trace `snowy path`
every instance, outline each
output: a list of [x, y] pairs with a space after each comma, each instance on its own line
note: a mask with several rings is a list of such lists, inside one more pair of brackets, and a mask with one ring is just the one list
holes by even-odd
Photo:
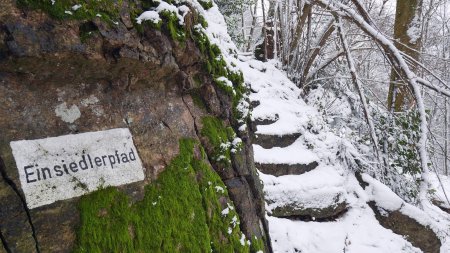
[[[268, 163], [277, 166], [281, 170], [288, 164], [308, 164], [312, 162], [319, 162], [315, 168], [296, 175], [286, 174], [273, 176], [259, 172], [264, 185], [270, 233], [274, 252], [306, 252], [314, 253], [351, 252], [355, 253], [368, 252], [422, 252], [419, 248], [415, 247], [402, 236], [380, 225], [373, 210], [367, 203], [372, 200], [389, 210], [389, 203], [399, 201], [391, 191], [383, 192], [383, 196], [376, 195], [378, 184], [373, 185], [372, 191], [361, 188], [353, 173], [342, 166], [337, 153], [339, 146], [345, 144], [345, 139], [341, 139], [330, 131], [315, 108], [308, 106], [299, 96], [300, 90], [287, 79], [284, 73], [275, 68], [271, 63], [264, 64], [254, 60], [241, 58], [240, 66], [243, 70], [245, 79], [251, 86], [252, 93], [250, 97], [253, 103], [258, 105], [254, 110], [252, 116], [256, 126], [255, 133], [276, 136], [291, 134], [299, 134], [297, 139], [290, 146], [267, 149], [254, 144], [255, 160], [258, 167]], [[433, 222], [424, 217], [415, 217], [431, 227]], [[448, 252], [448, 242], [444, 242], [440, 252]], [[413, 206], [406, 205], [422, 215], [429, 216]], [[441, 231], [444, 226], [435, 226], [435, 231]], [[265, 120], [273, 124], [257, 125]]]

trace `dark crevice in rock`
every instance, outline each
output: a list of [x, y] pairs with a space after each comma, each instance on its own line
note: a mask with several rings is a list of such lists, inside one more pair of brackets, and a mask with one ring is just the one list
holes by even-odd
[[197, 137], [201, 136], [200, 135], [200, 132], [197, 125], [196, 120], [196, 119], [191, 111], [190, 107], [185, 100], [184, 96], [182, 95], [181, 97], [183, 102], [192, 118], [193, 119], [194, 127]]
[[6, 251], [7, 253], [11, 253], [12, 252], [9, 248], [7, 244], [6, 240], [3, 235], [0, 229], [0, 239], [2, 243], [3, 247]]
[[259, 199], [262, 201], [256, 206], [258, 213], [258, 214], [261, 220], [263, 233], [266, 240], [267, 248], [267, 252], [273, 252], [273, 250], [269, 232], [269, 225], [267, 220], [265, 217], [266, 212], [265, 210], [265, 206], [264, 197], [262, 191], [263, 190], [258, 190], [260, 186], [262, 189], [260, 178], [259, 180], [259, 175], [255, 175], [257, 176], [253, 175], [244, 176], [248, 182], [253, 195], [255, 199]]
[[[172, 130], [168, 124], [163, 120], [161, 120], [162, 124], [167, 128], [168, 128], [171, 133], [172, 131]], [[184, 98], [183, 101], [184, 103]]]
[[346, 208], [340, 212], [336, 214], [331, 216], [318, 218], [309, 215], [305, 215], [285, 216], [280, 216], [277, 218], [283, 218], [291, 220], [301, 221], [308, 222], [330, 222], [335, 221], [340, 218], [344, 216], [347, 213], [348, 209], [349, 208]]
[[[25, 200], [21, 193], [20, 193], [19, 189], [12, 179], [9, 178], [6, 172], [6, 167], [2, 158], [0, 156], [0, 173], [5, 182], [7, 183], [19, 198], [26, 213], [28, 220], [30, 226], [32, 231], [32, 236], [35, 242], [35, 245], [37, 253], [41, 253], [39, 246], [34, 225], [31, 217], [30, 210], [29, 210]], [[4, 238], [2, 236], [2, 243]]]

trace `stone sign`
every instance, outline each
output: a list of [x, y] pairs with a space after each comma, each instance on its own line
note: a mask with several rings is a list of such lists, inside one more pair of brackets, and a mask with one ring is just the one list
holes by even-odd
[[34, 208], [52, 203], [56, 201], [77, 197], [96, 190], [102, 187], [121, 185], [144, 180], [144, 170], [136, 149], [133, 143], [132, 136], [127, 128], [62, 136], [43, 139], [14, 141], [10, 143], [19, 173], [21, 185], [29, 208]]

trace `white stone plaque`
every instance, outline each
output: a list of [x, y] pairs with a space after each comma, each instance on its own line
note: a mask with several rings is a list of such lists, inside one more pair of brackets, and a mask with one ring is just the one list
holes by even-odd
[[103, 187], [121, 185], [144, 180], [144, 169], [133, 142], [131, 132], [126, 128], [95, 132], [92, 132], [34, 140], [28, 140], [14, 141], [10, 143], [19, 173], [21, 185], [26, 198], [27, 205], [30, 209], [49, 204], [59, 200], [67, 199], [83, 195]]

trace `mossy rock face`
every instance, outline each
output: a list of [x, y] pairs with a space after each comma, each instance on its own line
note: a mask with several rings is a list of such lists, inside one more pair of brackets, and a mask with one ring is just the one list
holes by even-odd
[[[0, 65], [0, 113], [0, 156], [5, 162], [4, 175], [0, 179], [0, 196], [2, 201], [14, 203], [10, 205], [1, 205], [0, 231], [13, 252], [36, 252], [36, 244], [41, 252], [211, 252], [255, 252], [264, 248], [258, 218], [264, 217], [263, 213], [243, 209], [247, 216], [242, 216], [242, 211], [229, 209], [226, 216], [221, 213], [230, 206], [244, 206], [238, 202], [232, 203], [220, 176], [212, 168], [202, 149], [197, 140], [205, 138], [195, 127], [205, 111], [223, 118], [223, 123], [231, 122], [232, 107], [241, 95], [242, 74], [228, 71], [217, 47], [205, 41], [205, 47], [201, 49], [191, 30], [198, 24], [206, 28], [208, 22], [193, 12], [185, 16], [185, 26], [180, 26], [171, 15], [161, 14], [162, 23], [156, 27], [148, 21], [138, 26], [134, 20], [144, 10], [158, 5], [153, 1], [117, 0], [106, 6], [102, 0], [96, 2], [63, 0], [54, 2], [60, 7], [49, 11], [51, 1], [21, 0], [17, 6], [15, 0], [6, 0], [6, 11], [0, 13]], [[19, 176], [8, 145], [10, 141], [105, 130], [114, 128], [130, 128], [135, 145], [145, 168], [145, 180], [116, 188], [107, 188], [83, 197], [61, 201], [26, 212], [21, 195]], [[81, 117], [69, 125], [55, 114], [55, 108], [62, 103], [79, 107]], [[223, 73], [232, 83], [239, 96], [220, 88], [214, 80]], [[214, 126], [220, 135], [224, 129], [229, 142], [234, 133], [228, 124]], [[244, 151], [236, 153], [241, 168], [252, 161]], [[210, 100], [203, 91], [207, 86], [216, 98], [215, 110], [210, 110]], [[218, 58], [211, 63], [213, 74], [205, 70], [204, 65], [211, 57]], [[252, 244], [241, 245], [241, 231], [245, 232]], [[248, 186], [238, 190], [248, 196], [256, 196]], [[16, 194], [10, 184], [5, 183], [4, 178], [8, 178], [19, 188]], [[189, 106], [202, 107], [203, 102], [206, 109], [192, 110]], [[232, 160], [227, 166], [233, 167], [233, 155], [225, 155]], [[166, 202], [156, 203], [160, 196], [165, 197]], [[69, 10], [76, 4], [83, 5], [76, 10]], [[248, 197], [244, 205], [256, 200]], [[195, 104], [187, 94], [194, 94]], [[245, 229], [250, 221], [253, 229]], [[238, 175], [230, 168], [233, 177]], [[214, 92], [220, 89], [220, 97]], [[86, 100], [98, 102], [86, 104]]]
[[230, 200], [225, 186], [219, 177], [205, 160], [205, 154], [195, 141], [186, 139], [180, 141], [180, 154], [174, 158], [165, 171], [161, 173], [156, 181], [146, 186], [145, 195], [142, 201], [131, 203], [128, 196], [115, 188], [107, 188], [83, 197], [80, 202], [81, 225], [78, 234], [78, 243], [74, 252], [225, 252], [250, 252], [247, 244], [241, 245], [240, 240], [242, 233], [239, 228], [239, 219]]
[[113, 0], [115, 1], [107, 0], [56, 0], [52, 1], [42, 0], [18, 0], [19, 6], [35, 9], [39, 9], [44, 11], [54, 18], [59, 19], [71, 19], [86, 20], [98, 17], [109, 22], [118, 22], [120, 15], [120, 10], [123, 4], [124, 0]]

